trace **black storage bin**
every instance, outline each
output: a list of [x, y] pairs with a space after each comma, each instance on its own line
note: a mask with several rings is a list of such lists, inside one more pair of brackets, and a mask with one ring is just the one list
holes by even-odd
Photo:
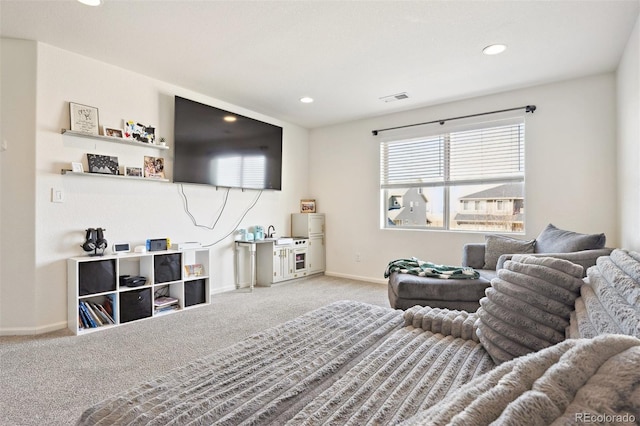
[[116, 290], [116, 259], [104, 260], [81, 262], [78, 265], [79, 278], [78, 276], [79, 292], [79, 296], [114, 291]]
[[128, 291], [120, 293], [120, 323], [124, 323], [135, 320], [152, 316], [152, 296], [150, 287], [145, 289]]
[[205, 282], [204, 278], [199, 280], [189, 281], [184, 283], [185, 289], [185, 307], [191, 306], [203, 303], [205, 303], [206, 299], [205, 288], [206, 290]]
[[181, 254], [176, 254], [158, 255], [154, 256], [154, 273], [155, 277], [154, 282], [157, 284], [166, 282], [179, 281], [181, 278]]

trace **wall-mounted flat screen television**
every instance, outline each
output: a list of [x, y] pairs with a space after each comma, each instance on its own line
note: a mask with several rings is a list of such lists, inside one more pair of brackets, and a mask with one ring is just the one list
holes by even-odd
[[174, 146], [174, 183], [184, 183], [205, 184], [222, 187], [253, 189], [266, 189], [281, 190], [282, 160], [282, 139], [283, 131], [281, 127], [217, 108], [176, 96], [175, 101]]

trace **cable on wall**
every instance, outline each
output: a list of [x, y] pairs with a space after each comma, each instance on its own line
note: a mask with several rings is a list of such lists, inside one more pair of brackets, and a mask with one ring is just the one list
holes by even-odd
[[198, 224], [197, 221], [189, 209], [188, 199], [184, 191], [184, 187], [181, 183], [178, 187], [180, 193], [183, 200], [183, 207], [186, 213], [191, 220], [194, 226], [207, 229], [209, 230], [213, 230], [219, 221], [226, 206], [227, 202], [229, 196], [230, 188], [226, 188], [226, 193], [221, 207], [217, 217], [212, 225], [208, 226], [206, 225]]
[[257, 203], [261, 196], [264, 190], [260, 190], [258, 194], [252, 203], [245, 211], [234, 226], [232, 230], [228, 233], [218, 240], [212, 243], [205, 245], [201, 246], [204, 247], [211, 247], [217, 244], [225, 239], [230, 235], [235, 232], [240, 224], [244, 218], [248, 213]]
[[425, 125], [439, 123], [437, 124], [444, 125], [448, 121], [468, 118], [487, 115], [501, 113], [523, 109], [525, 109], [525, 113], [534, 113], [537, 108], [535, 105], [528, 105], [524, 106], [507, 109], [474, 114], [437, 120], [394, 127], [374, 130], [372, 130], [372, 134], [376, 136], [381, 132], [400, 129], [409, 127]]

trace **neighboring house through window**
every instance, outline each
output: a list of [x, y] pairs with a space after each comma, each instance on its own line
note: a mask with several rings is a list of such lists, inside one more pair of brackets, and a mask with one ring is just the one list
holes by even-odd
[[524, 115], [513, 116], [499, 117], [486, 122], [470, 121], [444, 129], [440, 126], [407, 131], [395, 131], [380, 138], [380, 182], [382, 205], [381, 227], [389, 229], [405, 228], [414, 229], [431, 229], [465, 231], [524, 232], [524, 150], [525, 144]]

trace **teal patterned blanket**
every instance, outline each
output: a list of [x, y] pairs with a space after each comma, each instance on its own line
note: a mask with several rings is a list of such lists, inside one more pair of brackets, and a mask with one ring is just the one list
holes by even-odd
[[423, 277], [429, 277], [445, 279], [476, 279], [480, 276], [478, 272], [469, 267], [441, 265], [430, 262], [423, 261], [413, 257], [409, 259], [399, 259], [391, 261], [388, 265], [384, 273], [384, 277], [388, 278], [392, 272], [411, 274]]

